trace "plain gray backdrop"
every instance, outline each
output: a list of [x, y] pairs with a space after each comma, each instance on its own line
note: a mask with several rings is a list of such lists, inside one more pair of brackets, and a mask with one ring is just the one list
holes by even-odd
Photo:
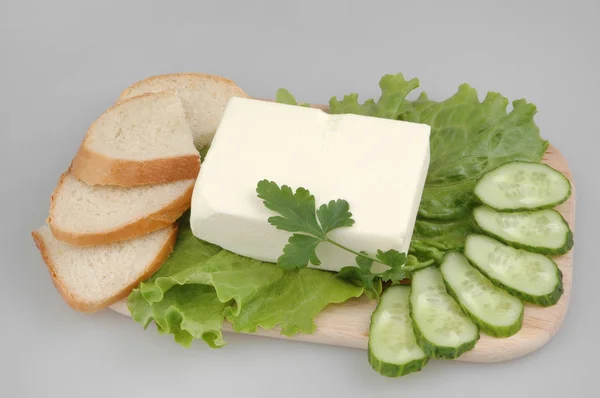
[[[151, 397], [180, 396], [300, 397], [375, 396], [514, 397], [595, 396], [599, 321], [598, 207], [599, 199], [598, 127], [600, 79], [600, 5], [598, 1], [277, 1], [49, 1], [0, 0], [0, 157], [2, 177], [2, 201], [0, 307], [0, 395], [8, 397]], [[511, 99], [525, 98], [539, 106], [536, 120], [544, 137], [561, 150], [571, 165], [577, 188], [577, 215], [574, 280], [571, 305], [561, 331], [544, 347], [531, 355], [507, 363], [485, 364], [433, 361], [422, 372], [398, 379], [384, 379], [368, 367], [366, 351], [227, 334], [228, 346], [214, 351], [201, 344], [185, 350], [151, 328], [146, 331], [128, 318], [109, 311], [86, 316], [69, 309], [57, 294], [29, 234], [47, 217], [50, 193], [72, 158], [89, 124], [113, 103], [123, 88], [151, 74], [197, 71], [230, 77], [253, 96], [273, 98], [278, 87], [288, 87], [300, 100], [323, 104], [332, 96], [357, 91], [363, 99], [378, 94], [378, 80], [385, 73], [404, 72], [407, 77], [417, 77], [433, 99], [443, 99], [467, 81], [484, 95], [487, 90], [499, 91]]]

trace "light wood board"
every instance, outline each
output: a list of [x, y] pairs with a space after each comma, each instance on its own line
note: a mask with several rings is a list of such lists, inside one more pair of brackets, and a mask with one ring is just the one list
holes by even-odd
[[[471, 362], [497, 362], [511, 360], [533, 352], [547, 343], [558, 330], [562, 324], [569, 304], [572, 282], [573, 250], [568, 253], [554, 258], [563, 274], [564, 293], [556, 305], [549, 307], [526, 305], [522, 330], [508, 338], [495, 338], [482, 334], [474, 349], [465, 353], [456, 360]], [[315, 333], [308, 335], [299, 334], [293, 337], [287, 337], [280, 334], [279, 329], [269, 330], [259, 329], [255, 334], [263, 336], [363, 349], [367, 348], [370, 317], [377, 303], [364, 297], [352, 299], [342, 304], [332, 304], [315, 318], [317, 329]], [[575, 234], [575, 189], [572, 176], [565, 159], [556, 148], [550, 146], [545, 155], [543, 161], [564, 174], [572, 183], [572, 194], [568, 201], [556, 208], [565, 218]], [[112, 309], [125, 315], [130, 315], [125, 302], [121, 301], [111, 306]], [[232, 332], [230, 325], [225, 323], [224, 331]]]

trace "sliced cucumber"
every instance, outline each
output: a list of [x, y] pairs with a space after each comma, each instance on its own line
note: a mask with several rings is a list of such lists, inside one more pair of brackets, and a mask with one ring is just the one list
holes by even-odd
[[480, 337], [478, 328], [461, 309], [454, 299], [447, 293], [440, 270], [436, 267], [429, 267], [418, 271], [413, 274], [411, 284], [410, 307], [415, 335], [420, 346], [428, 357], [444, 359], [452, 359], [473, 348]]
[[477, 183], [474, 189], [475, 196], [483, 203], [499, 211], [508, 211], [531, 210], [551, 208], [566, 201], [571, 194], [571, 186], [569, 180], [561, 173], [545, 164], [517, 161], [504, 164], [484, 174]]
[[479, 328], [482, 332], [495, 337], [507, 337], [515, 334], [521, 329], [523, 320], [524, 307], [521, 301], [504, 290], [496, 286], [478, 270], [469, 264], [468, 260], [463, 254], [456, 252], [448, 252], [444, 257], [440, 269], [448, 291], [456, 300], [461, 307]]
[[487, 206], [479, 206], [473, 210], [474, 219], [477, 225], [484, 233], [512, 246], [543, 254], [554, 255], [567, 253], [574, 245], [573, 234], [564, 218], [557, 211], [550, 209], [536, 211], [506, 212], [499, 212]]
[[470, 261], [474, 265], [495, 284], [524, 301], [543, 306], [555, 305], [563, 293], [562, 274], [554, 261], [544, 255], [510, 247], [488, 236], [473, 234], [466, 237], [464, 253]]
[[368, 349], [369, 362], [374, 370], [387, 377], [398, 377], [421, 370], [428, 363], [428, 358], [418, 345], [415, 338], [409, 311], [409, 300], [410, 286], [394, 285], [385, 290], [381, 296], [378, 305], [371, 318]]

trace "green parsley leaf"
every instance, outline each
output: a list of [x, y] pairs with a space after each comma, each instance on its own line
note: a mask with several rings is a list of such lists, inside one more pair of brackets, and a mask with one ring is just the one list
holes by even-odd
[[387, 265], [391, 267], [399, 267], [405, 264], [406, 260], [406, 254], [398, 252], [397, 250], [392, 249], [385, 252], [378, 250], [376, 258], [383, 264]]
[[290, 232], [299, 232], [325, 239], [325, 233], [317, 221], [315, 212], [316, 208], [314, 196], [307, 190], [303, 188], [298, 188], [294, 193], [289, 186], [284, 185], [280, 188], [275, 182], [263, 180], [257, 184], [257, 190], [258, 197], [262, 199], [265, 206], [269, 209], [281, 215], [279, 216], [269, 217], [268, 222], [279, 229]]
[[372, 299], [378, 299], [382, 291], [382, 282], [378, 275], [372, 273], [368, 270], [352, 266], [343, 267], [338, 273], [337, 277], [357, 287], [362, 287], [366, 296]]
[[350, 227], [354, 225], [354, 221], [352, 218], [352, 214], [349, 210], [349, 205], [347, 201], [339, 199], [335, 201], [330, 201], [326, 206], [325, 204], [320, 206], [317, 212], [317, 216], [322, 229], [326, 233], [334, 229], [342, 227]]
[[309, 262], [315, 265], [320, 265], [321, 263], [316, 254], [316, 249], [318, 245], [323, 240], [308, 235], [298, 234], [293, 234], [289, 239], [287, 244], [283, 250], [284, 254], [278, 258], [278, 264], [282, 269], [289, 270], [306, 267]]
[[[378, 250], [375, 257], [364, 251], [358, 252], [331, 239], [327, 233], [335, 229], [354, 225], [348, 202], [341, 199], [333, 200], [321, 206], [316, 211], [315, 198], [307, 189], [300, 187], [295, 192], [289, 187], [284, 185], [280, 188], [274, 181], [262, 180], [257, 185], [257, 193], [267, 208], [276, 212], [279, 216], [270, 217], [268, 221], [277, 228], [293, 233], [277, 262], [280, 268], [287, 270], [294, 270], [306, 267], [310, 263], [314, 265], [322, 264], [315, 251], [321, 242], [328, 242], [340, 248], [356, 255], [356, 266], [349, 266], [341, 269], [337, 276], [359, 287], [364, 287], [366, 294], [372, 298], [378, 298], [382, 288], [382, 281], [398, 282], [409, 277], [413, 271], [430, 265], [434, 262], [419, 263], [416, 257], [409, 255], [407, 264], [407, 254], [392, 249], [386, 251]], [[371, 269], [374, 262], [378, 262], [388, 266], [387, 270], [381, 273], [373, 273]]]
[[356, 262], [359, 268], [365, 271], [370, 272], [372, 265], [374, 261], [372, 258], [370, 258], [368, 253], [364, 251], [360, 251], [360, 255], [356, 256]]
[[389, 269], [379, 274], [370, 272], [373, 261], [365, 251], [355, 258], [358, 267], [350, 266], [342, 268], [338, 274], [339, 278], [358, 287], [363, 287], [367, 296], [373, 299], [378, 299], [382, 289], [382, 281], [396, 283], [410, 278], [415, 271], [432, 265], [435, 261], [431, 260], [420, 262], [415, 256], [411, 255], [407, 256], [394, 250], [391, 250], [386, 252], [378, 251], [377, 259], [387, 262], [390, 267]]
[[420, 263], [415, 256], [409, 255], [403, 263], [394, 265], [389, 269], [380, 274], [382, 280], [385, 281], [398, 282], [407, 279], [411, 278], [413, 272], [431, 265], [434, 263], [434, 260], [429, 260], [425, 262]]

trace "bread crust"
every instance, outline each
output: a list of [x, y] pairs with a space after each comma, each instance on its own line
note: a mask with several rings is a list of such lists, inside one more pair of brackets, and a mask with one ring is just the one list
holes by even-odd
[[75, 310], [82, 312], [95, 312], [105, 308], [125, 298], [141, 282], [153, 275], [162, 265], [172, 252], [176, 241], [178, 228], [177, 224], [172, 224], [170, 233], [164, 244], [155, 258], [144, 270], [135, 281], [129, 284], [116, 294], [99, 302], [91, 302], [83, 299], [70, 292], [58, 277], [56, 273], [54, 263], [48, 252], [46, 245], [42, 236], [36, 231], [31, 232], [33, 239], [47, 267], [54, 285], [66, 303]]
[[192, 155], [173, 158], [163, 158], [144, 161], [137, 161], [111, 158], [91, 150], [83, 143], [71, 163], [72, 174], [89, 185], [109, 185], [125, 187], [166, 183], [189, 179], [194, 179], [198, 176], [200, 168], [200, 155]]
[[165, 80], [182, 77], [191, 80], [199, 79], [204, 80], [210, 80], [224, 84], [236, 89], [239, 93], [237, 96], [249, 98], [249, 95], [242, 90], [234, 81], [224, 77], [197, 72], [182, 72], [184, 73], [179, 73], [156, 75], [148, 77], [135, 83], [123, 90], [118, 99], [117, 102], [118, 103], [144, 94], [131, 95], [132, 92], [143, 85], [154, 81]]
[[53, 235], [56, 239], [70, 244], [76, 246], [89, 246], [106, 244], [133, 238], [167, 227], [173, 223], [187, 210], [191, 207], [191, 200], [194, 188], [194, 183], [179, 197], [165, 207], [141, 219], [136, 220], [115, 229], [94, 233], [77, 233], [63, 230], [56, 225], [53, 219], [54, 210], [56, 205], [56, 197], [69, 171], [61, 175], [59, 182], [52, 194], [49, 215], [46, 221]]
[[[114, 158], [96, 152], [88, 148], [87, 143], [89, 135], [94, 128], [99, 119], [98, 117], [90, 126], [70, 166], [74, 176], [90, 185], [111, 185], [125, 187], [165, 183], [196, 178], [199, 173], [201, 160], [199, 153], [176, 157], [170, 157], [139, 161]], [[171, 95], [175, 92], [170, 91], [147, 93], [121, 101], [104, 112], [106, 114], [127, 102], [137, 100], [143, 97], [167, 95]], [[193, 135], [189, 136], [193, 143]]]

